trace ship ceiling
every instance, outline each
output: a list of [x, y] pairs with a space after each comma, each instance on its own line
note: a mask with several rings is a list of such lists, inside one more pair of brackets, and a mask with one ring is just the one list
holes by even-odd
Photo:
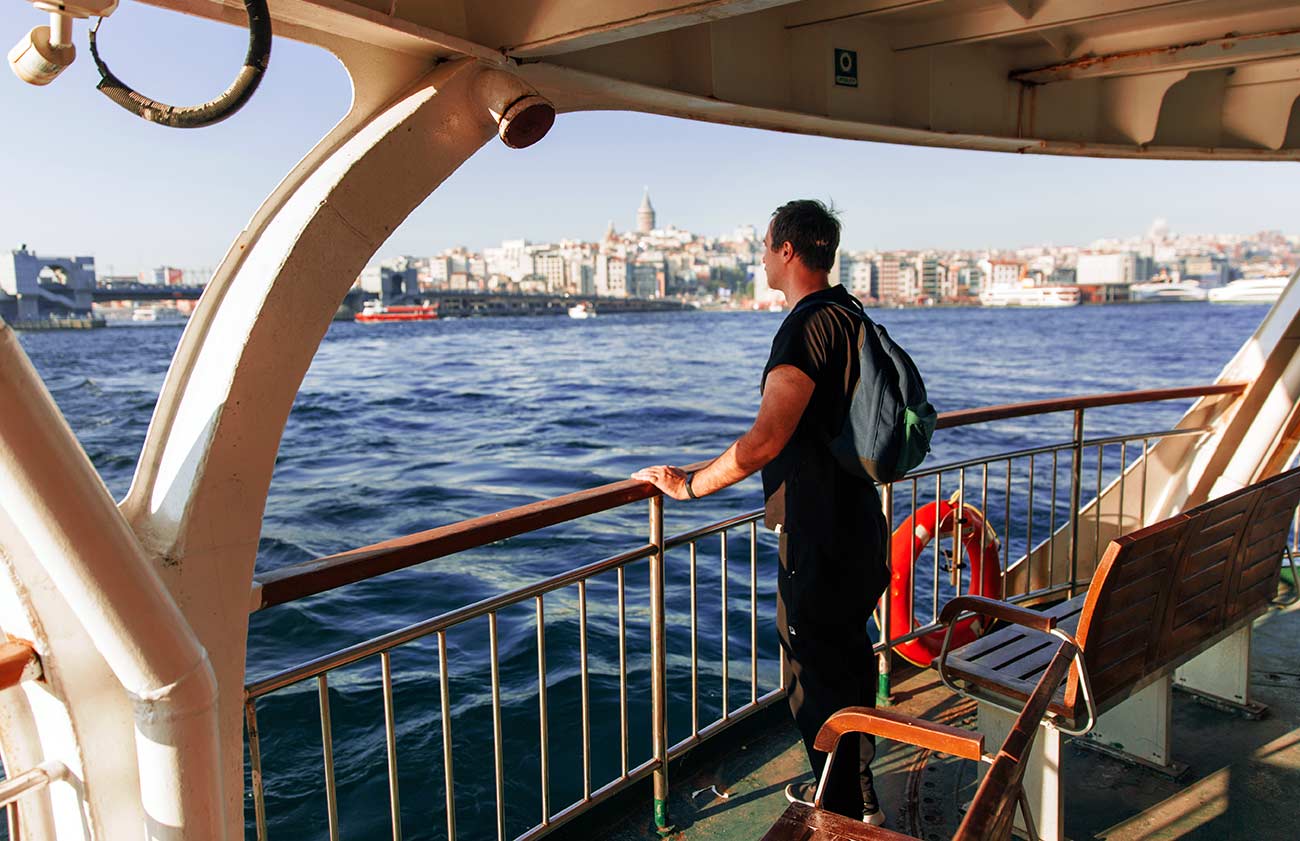
[[[271, 3], [278, 33], [355, 55], [370, 52], [372, 64], [387, 52], [441, 59], [464, 55], [517, 66], [561, 108], [622, 108], [800, 132], [911, 143], [1064, 154], [1194, 158], [1297, 159], [1296, 103], [1300, 95], [1300, 5], [1291, 0], [801, 0], [604, 0], [598, 3], [567, 0], [283, 0]], [[159, 5], [239, 23], [243, 6], [206, 0], [150, 0]], [[840, 74], [835, 65], [851, 50], [856, 73]]]

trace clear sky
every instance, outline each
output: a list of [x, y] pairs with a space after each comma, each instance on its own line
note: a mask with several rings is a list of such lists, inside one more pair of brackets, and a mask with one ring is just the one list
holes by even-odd
[[[762, 227], [772, 207], [792, 197], [831, 199], [843, 212], [846, 248], [972, 248], [1074, 243], [1139, 234], [1159, 215], [1178, 233], [1247, 233], [1265, 229], [1300, 230], [1300, 169], [1290, 163], [1118, 161], [981, 153], [829, 140], [625, 113], [564, 114], [541, 144], [516, 152], [493, 140], [411, 215], [376, 256], [429, 254], [456, 244], [478, 249], [506, 238], [596, 240], [612, 218], [619, 230], [633, 227], [643, 186], [649, 186], [660, 222], [708, 235], [723, 234], [746, 222]], [[0, 165], [4, 172], [0, 219], [0, 249], [27, 245], [41, 254], [93, 254], [100, 273], [133, 273], [162, 263], [188, 268], [214, 267], [255, 209], [283, 176], [348, 109], [351, 86], [339, 62], [318, 48], [277, 38], [264, 84], [243, 111], [213, 128], [186, 131], [160, 128], [129, 115], [94, 90], [98, 77], [88, 50], [86, 21], [77, 22], [78, 61], [47, 88], [31, 87], [0, 71]], [[226, 88], [243, 60], [247, 34], [241, 29], [164, 12], [126, 0], [100, 30], [101, 53], [117, 75], [147, 96], [174, 104], [197, 104]], [[24, 3], [8, 0], [0, 6], [0, 47], [7, 48], [46, 17]]]

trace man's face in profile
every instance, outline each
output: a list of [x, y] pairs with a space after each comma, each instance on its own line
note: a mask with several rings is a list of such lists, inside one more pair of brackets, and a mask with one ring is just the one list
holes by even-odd
[[762, 263], [767, 279], [768, 286], [774, 290], [785, 291], [782, 285], [784, 261], [775, 249], [772, 239], [772, 226], [770, 222], [765, 235]]

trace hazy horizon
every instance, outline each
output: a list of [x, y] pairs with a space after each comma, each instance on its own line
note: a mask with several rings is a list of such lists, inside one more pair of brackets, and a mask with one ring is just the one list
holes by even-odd
[[[1011, 249], [1044, 245], [1085, 245], [1097, 239], [1135, 237], [1161, 216], [1175, 233], [1245, 235], [1268, 229], [1294, 233], [1300, 195], [1290, 186], [1297, 170], [1287, 163], [1134, 161], [1023, 155], [899, 146], [786, 134], [623, 112], [562, 114], [548, 137], [529, 150], [513, 151], [494, 140], [462, 166], [378, 249], [375, 260], [401, 255], [425, 256], [460, 244], [478, 252], [505, 239], [598, 241], [612, 218], [618, 230], [632, 229], [643, 186], [649, 186], [660, 223], [716, 238], [746, 223], [762, 228], [772, 208], [793, 197], [819, 197], [841, 208], [846, 250]], [[132, 117], [94, 90], [98, 77], [86, 46], [87, 21], [76, 22], [77, 62], [48, 88], [33, 88], [6, 72], [0, 82], [0, 106], [23, 131], [0, 134], [9, 198], [0, 209], [0, 249], [26, 245], [41, 255], [94, 255], [100, 274], [133, 274], [164, 264], [190, 269], [214, 268], [263, 199], [346, 111], [352, 93], [343, 67], [326, 51], [277, 37], [266, 79], [247, 107], [224, 123], [191, 132], [162, 128]], [[105, 21], [99, 32], [100, 52], [122, 79], [150, 97], [186, 106], [210, 98], [232, 80], [247, 44], [244, 30], [139, 5], [125, 5]], [[11, 7], [0, 20], [0, 36], [9, 45], [45, 17], [32, 9]]]

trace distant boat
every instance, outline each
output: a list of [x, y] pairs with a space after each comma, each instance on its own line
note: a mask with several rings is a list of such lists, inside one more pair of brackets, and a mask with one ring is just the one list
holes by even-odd
[[187, 320], [187, 315], [173, 307], [155, 306], [142, 306], [133, 309], [130, 320], [134, 323], [180, 322]]
[[356, 321], [362, 323], [374, 323], [424, 321], [434, 320], [438, 318], [438, 307], [434, 305], [420, 305], [384, 306], [379, 301], [371, 300], [364, 303], [362, 312], [355, 316]]
[[1047, 308], [1074, 306], [1081, 303], [1081, 295], [1078, 287], [1070, 286], [1027, 286], [1025, 287], [997, 287], [981, 291], [979, 297], [981, 305], [989, 307], [1024, 307]]
[[1155, 281], [1130, 285], [1130, 298], [1135, 301], [1204, 301], [1207, 297], [1207, 290], [1197, 280], [1185, 280], [1181, 281]]
[[570, 318], [577, 319], [595, 318], [597, 314], [593, 305], [584, 302], [568, 307], [567, 311]]
[[1209, 290], [1209, 301], [1216, 303], [1273, 303], [1279, 298], [1291, 279], [1285, 276], [1243, 279], [1231, 282], [1223, 287]]

